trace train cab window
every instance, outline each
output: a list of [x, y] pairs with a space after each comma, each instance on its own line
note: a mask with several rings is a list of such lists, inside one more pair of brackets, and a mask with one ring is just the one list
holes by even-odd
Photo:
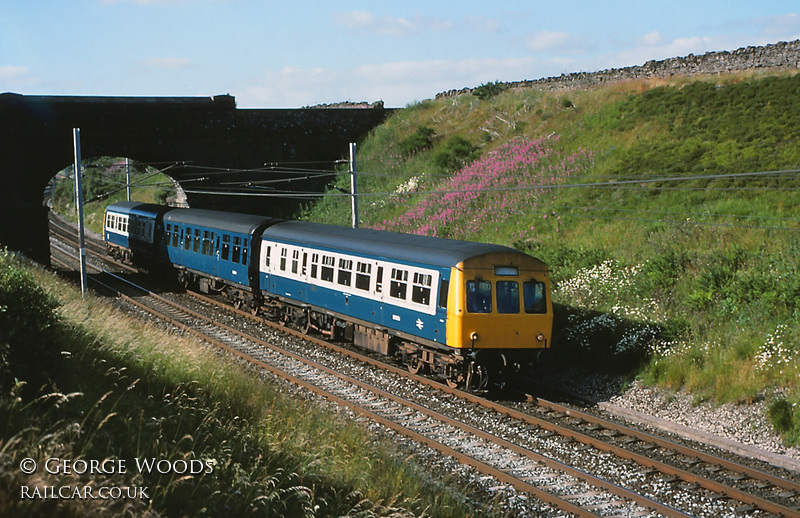
[[339, 260], [339, 268], [337, 281], [339, 285], [349, 286], [351, 285], [352, 273], [352, 269], [353, 261], [341, 258]]
[[440, 284], [438, 298], [438, 306], [446, 310], [448, 301], [449, 281], [445, 279], [441, 279]]
[[492, 287], [490, 281], [476, 279], [466, 281], [466, 307], [468, 312], [473, 313], [492, 313]]
[[231, 260], [236, 263], [240, 263], [241, 253], [241, 238], [237, 236], [234, 236], [233, 241], [233, 251]]
[[396, 298], [405, 300], [407, 291], [408, 271], [393, 268], [392, 271], [390, 286], [390, 296]]
[[229, 260], [230, 250], [230, 235], [223, 235], [221, 253], [221, 260]]
[[355, 287], [358, 289], [368, 291], [370, 288], [370, 284], [371, 264], [369, 263], [358, 262], [357, 267]]
[[505, 314], [516, 314], [520, 312], [520, 308], [519, 285], [517, 281], [497, 281], [495, 286], [496, 290], [497, 312]]
[[320, 273], [320, 279], [329, 282], [333, 282], [334, 274], [335, 258], [332, 256], [323, 256], [322, 265]]
[[432, 276], [429, 274], [424, 274], [415, 272], [413, 277], [412, 292], [412, 301], [419, 304], [428, 305], [430, 302]]
[[547, 308], [545, 290], [545, 285], [543, 282], [533, 281], [528, 281], [523, 283], [523, 294], [525, 313], [547, 313]]

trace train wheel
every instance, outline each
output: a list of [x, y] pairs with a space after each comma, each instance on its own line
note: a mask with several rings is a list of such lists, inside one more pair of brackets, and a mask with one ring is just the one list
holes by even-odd
[[301, 331], [304, 335], [308, 335], [311, 329], [311, 313], [309, 309], [304, 310], [304, 316], [301, 321], [301, 325], [299, 326]]
[[234, 308], [240, 311], [243, 305], [243, 301], [241, 299], [237, 298], [235, 300], [234, 298], [233, 304]]

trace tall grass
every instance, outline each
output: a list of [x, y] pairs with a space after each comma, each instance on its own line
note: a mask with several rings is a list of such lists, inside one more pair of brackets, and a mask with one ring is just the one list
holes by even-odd
[[[226, 359], [190, 340], [130, 317], [92, 295], [83, 300], [76, 289], [37, 268], [23, 264], [6, 253], [0, 253], [0, 342], [7, 347], [2, 366], [0, 442], [0, 515], [118, 516], [463, 516], [492, 514], [492, 510], [468, 503], [458, 488], [433, 482], [422, 466], [397, 451], [392, 443], [379, 441], [359, 423], [266, 379], [256, 371]], [[147, 487], [147, 499], [73, 500], [20, 499], [20, 486], [87, 486]], [[20, 473], [19, 462], [28, 456], [41, 465], [49, 457], [103, 461], [108, 458], [127, 460], [127, 472], [108, 475], [52, 475], [39, 471], [31, 476]], [[46, 331], [34, 336], [41, 346], [33, 352], [17, 324], [30, 325], [14, 316], [25, 313], [16, 301], [45, 308]], [[197, 461], [212, 468], [195, 474], [167, 470], [139, 473], [134, 460]], [[26, 298], [8, 294], [30, 293]]]

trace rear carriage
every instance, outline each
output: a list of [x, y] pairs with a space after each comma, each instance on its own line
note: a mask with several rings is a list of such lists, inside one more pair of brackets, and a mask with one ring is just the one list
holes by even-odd
[[122, 201], [110, 205], [106, 208], [104, 220], [104, 238], [111, 256], [120, 260], [142, 264], [149, 264], [157, 259], [158, 244], [161, 242], [163, 229], [162, 217], [171, 208], [160, 205], [128, 201]]

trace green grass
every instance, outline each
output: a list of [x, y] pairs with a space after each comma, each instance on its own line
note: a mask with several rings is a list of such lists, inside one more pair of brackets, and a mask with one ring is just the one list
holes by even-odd
[[[701, 78], [633, 81], [565, 93], [528, 89], [487, 88], [483, 96], [467, 95], [418, 103], [396, 113], [358, 146], [361, 225], [508, 244], [545, 260], [551, 267], [557, 313], [556, 352], [559, 368], [602, 369], [667, 387], [691, 389], [698, 400], [747, 401], [771, 396], [776, 386], [786, 392], [790, 411], [800, 399], [800, 265], [800, 138], [800, 78], [799, 74], [742, 73]], [[304, 211], [304, 219], [349, 224], [349, 199], [332, 195]], [[457, 136], [474, 146], [472, 164], [443, 171], [436, 158]], [[521, 156], [502, 161], [500, 156], [535, 141], [549, 158], [525, 162]], [[798, 443], [800, 416], [774, 418], [787, 441]], [[451, 191], [462, 185], [482, 185], [478, 197], [458, 196]], [[542, 188], [516, 191], [520, 184]], [[782, 174], [743, 175], [784, 170]]]
[[[81, 300], [79, 289], [4, 252], [0, 256], [0, 403], [4, 418], [0, 426], [0, 514], [28, 516], [246, 516], [491, 516], [492, 510], [470, 502], [457, 487], [435, 481], [422, 465], [387, 441], [376, 439], [364, 426], [328, 408], [267, 381], [255, 371], [231, 361], [192, 341], [131, 317], [92, 295]], [[146, 487], [150, 500], [65, 500], [20, 499], [20, 486], [85, 485]], [[28, 456], [41, 466], [46, 458], [101, 460], [111, 458], [126, 460], [127, 473], [107, 475], [23, 475], [18, 463]], [[199, 461], [214, 468], [192, 476], [176, 473], [138, 473], [134, 459]]]

